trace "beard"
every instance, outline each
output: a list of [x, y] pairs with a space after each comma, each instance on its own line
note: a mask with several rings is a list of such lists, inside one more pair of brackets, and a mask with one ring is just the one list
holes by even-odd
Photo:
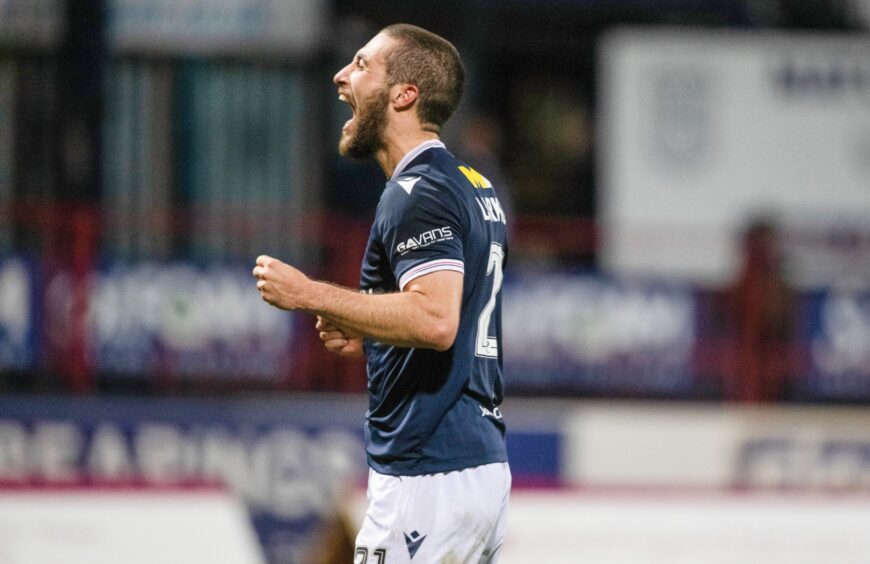
[[368, 159], [384, 146], [383, 139], [383, 134], [386, 127], [389, 96], [389, 89], [384, 88], [374, 93], [357, 107], [354, 122], [354, 132], [347, 134], [343, 133], [338, 146], [339, 154], [360, 160]]

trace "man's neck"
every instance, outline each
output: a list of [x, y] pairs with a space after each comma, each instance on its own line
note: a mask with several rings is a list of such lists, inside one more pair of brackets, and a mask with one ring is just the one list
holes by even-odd
[[397, 136], [386, 136], [385, 147], [377, 152], [375, 157], [385, 174], [387, 178], [391, 178], [398, 164], [406, 154], [421, 144], [427, 141], [439, 140], [438, 134], [424, 131], [420, 131], [412, 134]]

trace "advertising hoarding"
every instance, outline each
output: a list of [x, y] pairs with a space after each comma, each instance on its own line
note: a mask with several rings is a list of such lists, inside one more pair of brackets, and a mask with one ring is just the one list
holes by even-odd
[[[796, 260], [788, 272], [798, 286], [819, 286], [856, 278], [870, 285], [870, 189], [870, 43], [859, 37], [673, 30], [622, 30], [607, 37], [601, 47], [600, 164], [604, 264], [614, 271], [635, 276], [678, 277], [708, 284], [724, 284], [734, 276], [739, 260], [738, 235], [753, 217], [766, 214], [781, 223], [795, 259], [825, 255], [840, 262]], [[864, 241], [859, 254], [843, 251], [842, 246], [856, 240]]]
[[161, 54], [211, 54], [248, 55], [252, 54], [309, 55], [320, 46], [324, 36], [328, 6], [321, 0], [226, 0], [218, 3], [208, 0], [177, 0], [170, 2], [159, 0], [107, 0], [107, 23], [109, 42], [116, 51]]
[[0, 257], [0, 371], [7, 370], [22, 371], [34, 368], [36, 361], [38, 332], [36, 326], [40, 304], [36, 298], [36, 278], [33, 264], [17, 257]]
[[613, 280], [564, 272], [527, 273], [510, 276], [503, 287], [503, 323], [506, 379], [509, 390], [544, 391], [561, 390], [566, 392], [596, 394], [692, 395], [693, 384], [691, 355], [695, 340], [695, 306], [693, 294], [685, 288], [621, 282]]

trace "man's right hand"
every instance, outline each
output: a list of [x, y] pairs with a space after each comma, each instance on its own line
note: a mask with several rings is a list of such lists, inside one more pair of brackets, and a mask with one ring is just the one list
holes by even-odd
[[363, 339], [361, 335], [355, 334], [337, 325], [333, 322], [318, 315], [315, 328], [319, 331], [319, 337], [327, 350], [340, 356], [347, 357], [358, 357], [364, 355], [363, 346]]

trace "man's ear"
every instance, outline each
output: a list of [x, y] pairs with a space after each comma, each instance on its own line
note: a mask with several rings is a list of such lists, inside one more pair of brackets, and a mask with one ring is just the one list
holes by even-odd
[[391, 102], [395, 111], [404, 111], [412, 107], [418, 98], [419, 92], [416, 86], [412, 84], [397, 84], [392, 87], [391, 92]]

